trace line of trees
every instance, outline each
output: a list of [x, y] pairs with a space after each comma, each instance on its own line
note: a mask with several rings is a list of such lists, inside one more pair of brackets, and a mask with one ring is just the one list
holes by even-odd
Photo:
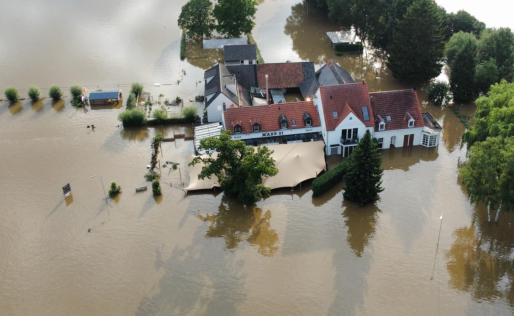
[[224, 34], [230, 37], [238, 37], [242, 34], [250, 33], [255, 25], [253, 21], [256, 11], [257, 2], [254, 0], [218, 0], [214, 7], [210, 0], [190, 0], [182, 7], [178, 22], [178, 26], [186, 31], [187, 36], [191, 39], [202, 39], [210, 36], [212, 31], [215, 30], [220, 34]]

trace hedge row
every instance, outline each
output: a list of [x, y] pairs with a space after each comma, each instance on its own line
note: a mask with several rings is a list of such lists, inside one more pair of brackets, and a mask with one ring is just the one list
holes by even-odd
[[337, 184], [343, 181], [343, 177], [345, 173], [346, 173], [352, 162], [352, 158], [350, 157], [338, 165], [338, 166], [331, 170], [323, 174], [314, 180], [312, 188], [313, 192], [313, 197], [319, 197], [325, 193]]
[[194, 123], [196, 119], [199, 119], [199, 115], [198, 117], [197, 115], [195, 119], [187, 118], [176, 118], [156, 119], [152, 119], [147, 121], [147, 125], [162, 125], [179, 124], [183, 124]]

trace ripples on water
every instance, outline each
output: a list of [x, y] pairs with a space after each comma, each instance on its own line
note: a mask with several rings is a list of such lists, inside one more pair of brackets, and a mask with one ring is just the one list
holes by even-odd
[[[56, 102], [47, 99], [37, 102], [0, 103], [0, 190], [2, 194], [0, 230], [0, 315], [281, 315], [510, 315], [512, 311], [512, 217], [503, 213], [500, 224], [485, 223], [483, 206], [471, 207], [459, 182], [456, 166], [465, 155], [459, 144], [464, 128], [452, 112], [424, 104], [423, 110], [429, 110], [444, 126], [440, 148], [402, 148], [383, 151], [384, 189], [378, 203], [362, 208], [342, 200], [343, 183], [319, 198], [312, 198], [310, 181], [293, 189], [275, 190], [272, 196], [247, 209], [217, 191], [183, 195], [180, 182], [188, 182], [185, 157], [193, 151], [191, 142], [164, 143], [159, 165], [168, 160], [180, 163], [180, 171], [161, 168], [163, 196], [155, 199], [149, 191], [135, 194], [135, 188], [147, 184], [143, 177], [150, 159], [150, 141], [156, 132], [192, 134], [191, 126], [121, 128], [116, 118], [121, 111], [118, 105], [89, 111], [73, 108], [67, 99]], [[46, 89], [55, 82], [64, 88], [77, 82], [91, 89], [121, 88], [125, 93], [133, 81], [145, 82], [145, 89], [170, 99], [178, 95], [187, 101], [202, 92], [203, 71], [220, 57], [220, 51], [204, 51], [192, 45], [188, 48], [189, 62], [178, 60], [179, 32], [175, 24], [182, 1], [78, 3], [74, 1], [51, 4], [34, 1], [12, 5], [13, 10], [0, 21], [1, 87], [15, 85], [23, 95], [32, 83]], [[254, 35], [266, 61], [335, 59], [358, 80], [365, 79], [373, 91], [409, 88], [393, 80], [375, 53], [335, 57], [323, 33], [335, 27], [301, 3], [265, 1], [259, 7]], [[123, 194], [105, 204], [101, 180], [107, 188], [112, 180], [122, 185]], [[61, 186], [70, 182], [73, 195], [63, 200]], [[438, 249], [439, 214], [445, 213]], [[427, 99], [423, 87], [418, 87], [420, 101]], [[328, 165], [334, 167], [340, 159], [329, 158]], [[154, 82], [175, 84], [155, 87]], [[461, 106], [461, 112], [470, 112], [469, 106]], [[85, 126], [95, 124], [95, 132]]]

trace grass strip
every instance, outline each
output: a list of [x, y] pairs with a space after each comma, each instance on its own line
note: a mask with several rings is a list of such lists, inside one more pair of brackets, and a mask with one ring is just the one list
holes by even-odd
[[451, 111], [459, 118], [462, 123], [468, 130], [471, 129], [471, 126], [469, 122], [466, 117], [457, 110], [455, 106], [451, 107], [450, 106]]
[[259, 64], [263, 64], [265, 63], [262, 57], [259, 49], [257, 44], [254, 39], [251, 33], [248, 33], [247, 36], [248, 36], [248, 40], [249, 44], [254, 44], [256, 46], [256, 50], [257, 58]]

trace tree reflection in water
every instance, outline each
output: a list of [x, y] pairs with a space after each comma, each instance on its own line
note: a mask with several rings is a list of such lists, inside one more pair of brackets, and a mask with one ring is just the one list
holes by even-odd
[[223, 62], [224, 59], [223, 54], [223, 50], [219, 49], [203, 49], [203, 41], [188, 41], [186, 47], [186, 51], [187, 61], [192, 65], [198, 67], [202, 69], [207, 69], [211, 67], [220, 61]]
[[491, 302], [497, 300], [505, 300], [510, 306], [514, 308], [514, 289], [513, 285], [514, 277], [514, 234], [511, 228], [514, 221], [514, 216], [510, 214], [503, 214], [502, 222], [497, 224], [487, 223], [485, 206], [481, 205], [475, 208], [473, 221], [469, 227], [461, 227], [453, 233], [455, 240], [445, 256], [447, 260], [447, 269], [450, 275], [450, 286], [458, 290], [469, 292], [474, 300]]
[[225, 240], [227, 249], [234, 249], [238, 247], [239, 243], [245, 240], [252, 245], [258, 247], [258, 251], [261, 255], [268, 256], [273, 256], [279, 248], [276, 244], [278, 240], [278, 235], [276, 231], [270, 227], [271, 213], [269, 210], [264, 212], [262, 209], [256, 207], [246, 208], [234, 200], [224, 197], [220, 206], [217, 214], [210, 215], [210, 214], [205, 215], [197, 214], [197, 218], [210, 223], [209, 228], [205, 235], [207, 238], [224, 238]]
[[343, 206], [345, 209], [342, 214], [345, 219], [345, 224], [348, 228], [347, 239], [348, 244], [357, 257], [361, 257], [365, 248], [373, 237], [376, 231], [376, 225], [378, 217], [378, 212], [381, 212], [375, 204], [360, 206], [354, 203], [346, 201], [343, 201]]

